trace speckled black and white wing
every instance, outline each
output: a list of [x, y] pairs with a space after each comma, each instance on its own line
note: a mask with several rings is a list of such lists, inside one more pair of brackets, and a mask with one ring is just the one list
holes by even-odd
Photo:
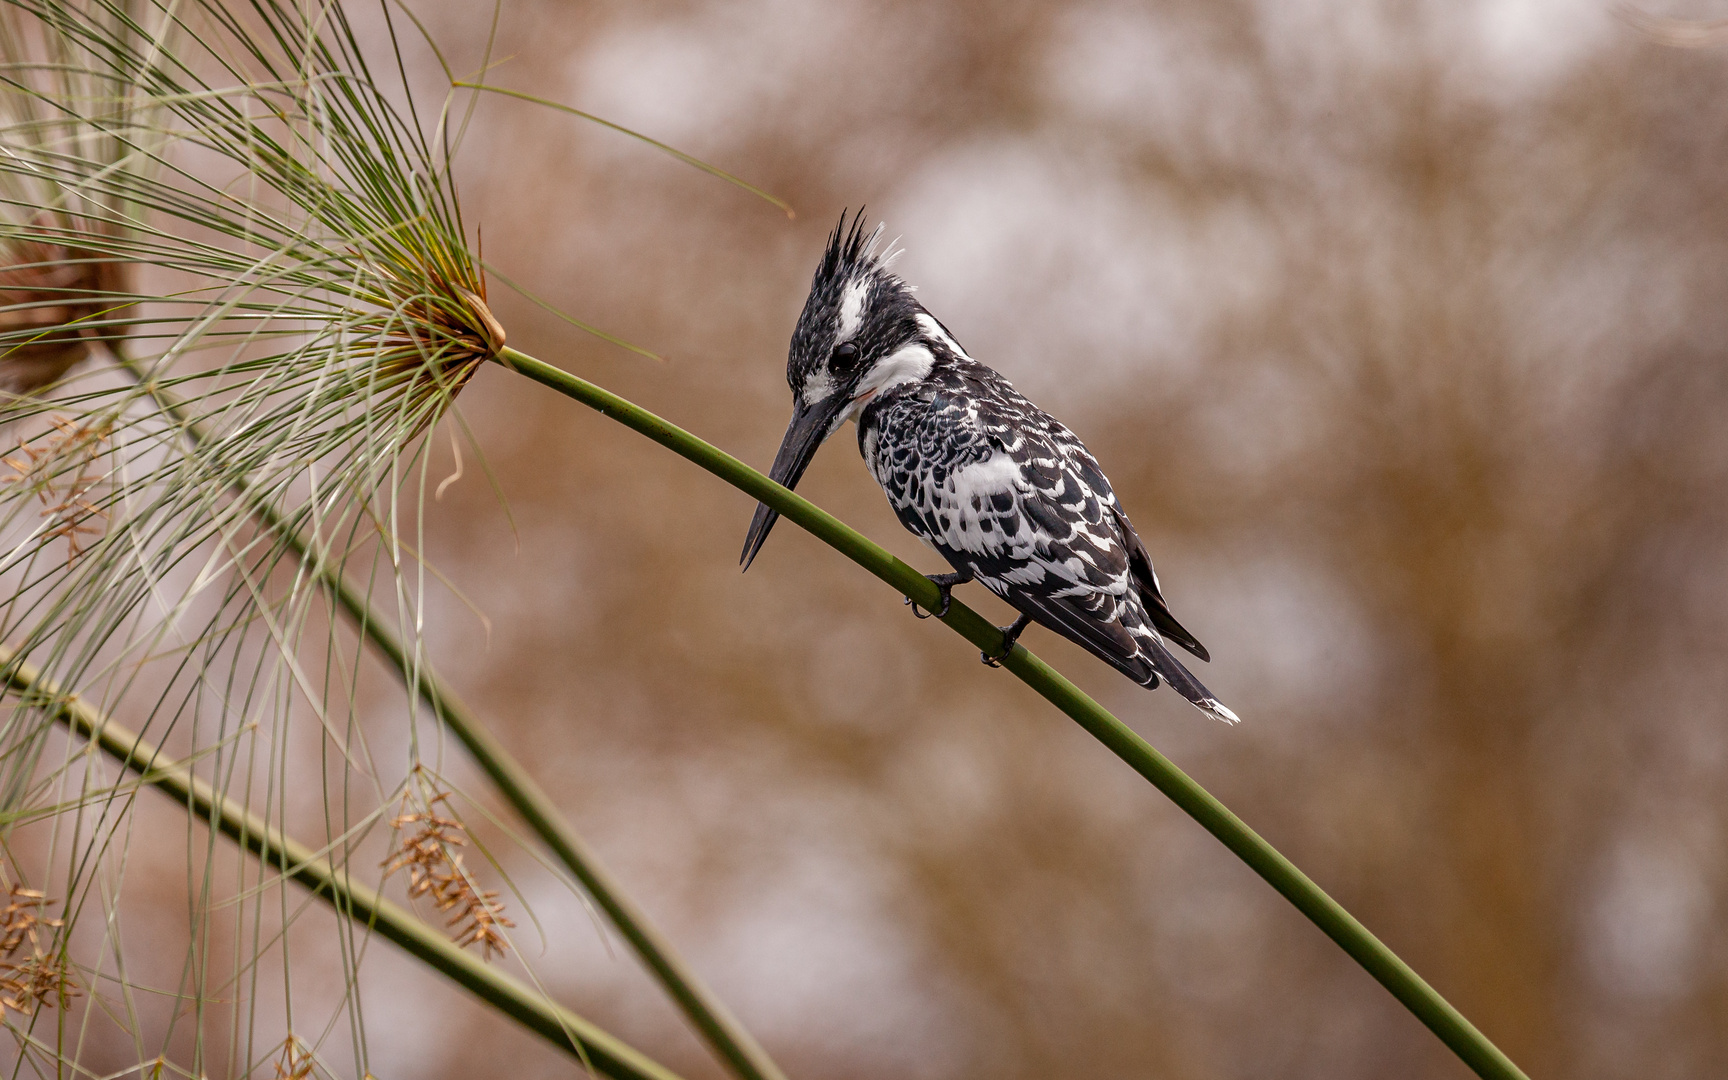
[[1169, 614], [1145, 550], [1095, 460], [1076, 436], [1020, 395], [995, 371], [970, 361], [913, 392], [880, 402], [860, 426], [860, 444], [868, 465], [902, 523], [959, 569], [970, 570], [986, 587], [1041, 624], [1076, 642], [1144, 686], [1155, 687], [1161, 678], [1202, 709], [1230, 723], [1237, 719], [1169, 653], [1165, 636], [1205, 660], [1205, 648]]

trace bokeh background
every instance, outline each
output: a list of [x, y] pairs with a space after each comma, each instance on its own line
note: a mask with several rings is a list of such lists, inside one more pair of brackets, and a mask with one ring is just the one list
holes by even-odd
[[[1294, 857], [1536, 1077], [1707, 1077], [1728, 1074], [1728, 212], [1728, 47], [1676, 50], [1593, 0], [1058, 3], [511, 3], [503, 6], [493, 82], [590, 109], [737, 172], [794, 203], [797, 220], [605, 130], [521, 102], [485, 101], [464, 151], [464, 193], [491, 260], [558, 306], [667, 356], [659, 365], [602, 344], [521, 301], [498, 301], [513, 344], [628, 395], [761, 466], [770, 460], [789, 410], [784, 349], [822, 243], [842, 207], [865, 204], [908, 249], [899, 267], [967, 348], [1088, 439], [1152, 550], [1174, 608], [1218, 657], [1202, 674], [1246, 722], [1226, 731], [1166, 692], [1148, 695], [1043, 631], [1027, 639]], [[784, 526], [746, 577], [735, 566], [751, 503], [634, 434], [497, 371], [478, 378], [461, 402], [516, 521], [473, 473], [435, 508], [431, 556], [491, 619], [491, 635], [452, 597], [433, 635], [435, 654], [789, 1071], [805, 1077], [1457, 1077], [1464, 1069], [1377, 985], [1206, 834], [1047, 705], [831, 551]], [[545, 910], [571, 912], [537, 966], [568, 1000], [697, 1077], [715, 1074], [679, 1022], [554, 892]], [[492, 1015], [404, 1016], [393, 1075], [564, 1074], [570, 1066]], [[800, 489], [918, 565], [943, 570], [899, 528], [857, 458], [850, 430], [827, 445]], [[454, 3], [428, 15], [476, 63], [483, 14]], [[1696, 4], [1645, 9], [1668, 17], [1728, 14]]]
[[[1154, 555], [1173, 608], [1217, 657], [1201, 675], [1245, 721], [1225, 730], [1165, 691], [1148, 695], [1045, 631], [1025, 638], [1303, 866], [1536, 1077], [1707, 1078], [1728, 1068], [1728, 45], [1676, 49], [1600, 0], [1175, 0], [1146, 4], [506, 0], [489, 81], [594, 111], [738, 173], [792, 202], [797, 219], [617, 134], [517, 100], [483, 100], [460, 156], [465, 210], [497, 267], [558, 307], [667, 357], [659, 364], [605, 344], [493, 284], [511, 344], [617, 390], [764, 467], [789, 414], [784, 351], [824, 237], [843, 207], [866, 205], [907, 248], [899, 268], [963, 344], [1089, 441]], [[427, 634], [435, 659], [561, 803], [615, 871], [795, 1078], [1462, 1077], [1465, 1069], [1375, 983], [1210, 837], [1048, 705], [846, 561], [784, 524], [746, 577], [735, 563], [752, 504], [690, 465], [572, 403], [494, 369], [476, 377], [460, 404], [508, 508], [473, 465], [430, 510], [427, 555], [465, 595], [439, 594]], [[382, 1077], [567, 1076], [572, 1063], [379, 945], [361, 972], [375, 1072]], [[694, 1079], [721, 1074], [621, 948], [532, 859], [505, 860], [547, 933], [517, 938], [553, 993]], [[944, 570], [900, 529], [855, 455], [850, 429], [822, 452], [800, 489], [920, 567]], [[490, 12], [454, 1], [414, 5], [457, 68], [479, 64]], [[1700, 0], [1643, 10], [1688, 19], [1728, 14]], [[964, 598], [1006, 622], [1006, 608], [970, 588]]]

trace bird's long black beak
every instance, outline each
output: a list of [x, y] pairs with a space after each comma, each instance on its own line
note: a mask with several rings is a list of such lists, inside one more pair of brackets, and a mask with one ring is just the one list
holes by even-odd
[[[812, 406], [805, 406], [800, 398], [795, 398], [794, 413], [770, 470], [771, 478], [789, 488], [794, 488], [822, 443], [830, 433], [834, 420], [846, 403], [844, 394], [836, 393]], [[765, 503], [759, 503], [750, 527], [741, 557], [742, 568], [747, 570], [780, 514]]]

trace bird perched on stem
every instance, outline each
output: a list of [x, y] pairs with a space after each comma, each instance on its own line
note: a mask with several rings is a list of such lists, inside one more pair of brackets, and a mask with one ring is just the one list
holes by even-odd
[[[1098, 464], [1075, 434], [1019, 394], [1001, 374], [970, 357], [889, 266], [895, 254], [877, 251], [882, 227], [866, 234], [861, 211], [848, 227], [844, 213], [828, 244], [791, 342], [787, 375], [795, 402], [792, 419], [771, 468], [772, 479], [794, 488], [821, 444], [849, 420], [856, 420], [861, 454], [903, 525], [944, 557], [955, 572], [930, 576], [943, 597], [937, 616], [947, 616], [953, 586], [976, 580], [1022, 613], [1004, 632], [1002, 651], [982, 658], [991, 666], [1008, 655], [1022, 630], [1033, 620], [1077, 643], [1148, 689], [1165, 681], [1201, 710], [1230, 724], [1238, 719], [1170, 653], [1170, 641], [1207, 661], [1207, 650], [1169, 612], [1148, 554]], [[747, 570], [779, 514], [765, 504], [758, 505], [740, 560]]]

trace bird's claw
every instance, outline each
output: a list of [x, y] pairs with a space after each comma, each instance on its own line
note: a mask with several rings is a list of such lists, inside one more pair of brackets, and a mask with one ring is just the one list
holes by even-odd
[[952, 590], [954, 586], [972, 581], [972, 574], [957, 574], [931, 575], [926, 578], [938, 587], [941, 603], [939, 608], [926, 614], [915, 601], [909, 596], [903, 598], [905, 604], [911, 606], [915, 617], [922, 619], [931, 617], [944, 618], [948, 615], [952, 604]]
[[1011, 653], [1020, 634], [1030, 622], [1030, 616], [1024, 614], [1012, 624], [998, 628], [1003, 635], [1003, 643], [1001, 651], [994, 656], [980, 651], [981, 662], [986, 666], [993, 668], [999, 668], [1001, 664]]
[[952, 603], [951, 586], [939, 586], [942, 602], [940, 608], [932, 612], [926, 612], [910, 597], [903, 598], [905, 604], [911, 606], [915, 618], [926, 619], [932, 616], [943, 618], [948, 614]]

